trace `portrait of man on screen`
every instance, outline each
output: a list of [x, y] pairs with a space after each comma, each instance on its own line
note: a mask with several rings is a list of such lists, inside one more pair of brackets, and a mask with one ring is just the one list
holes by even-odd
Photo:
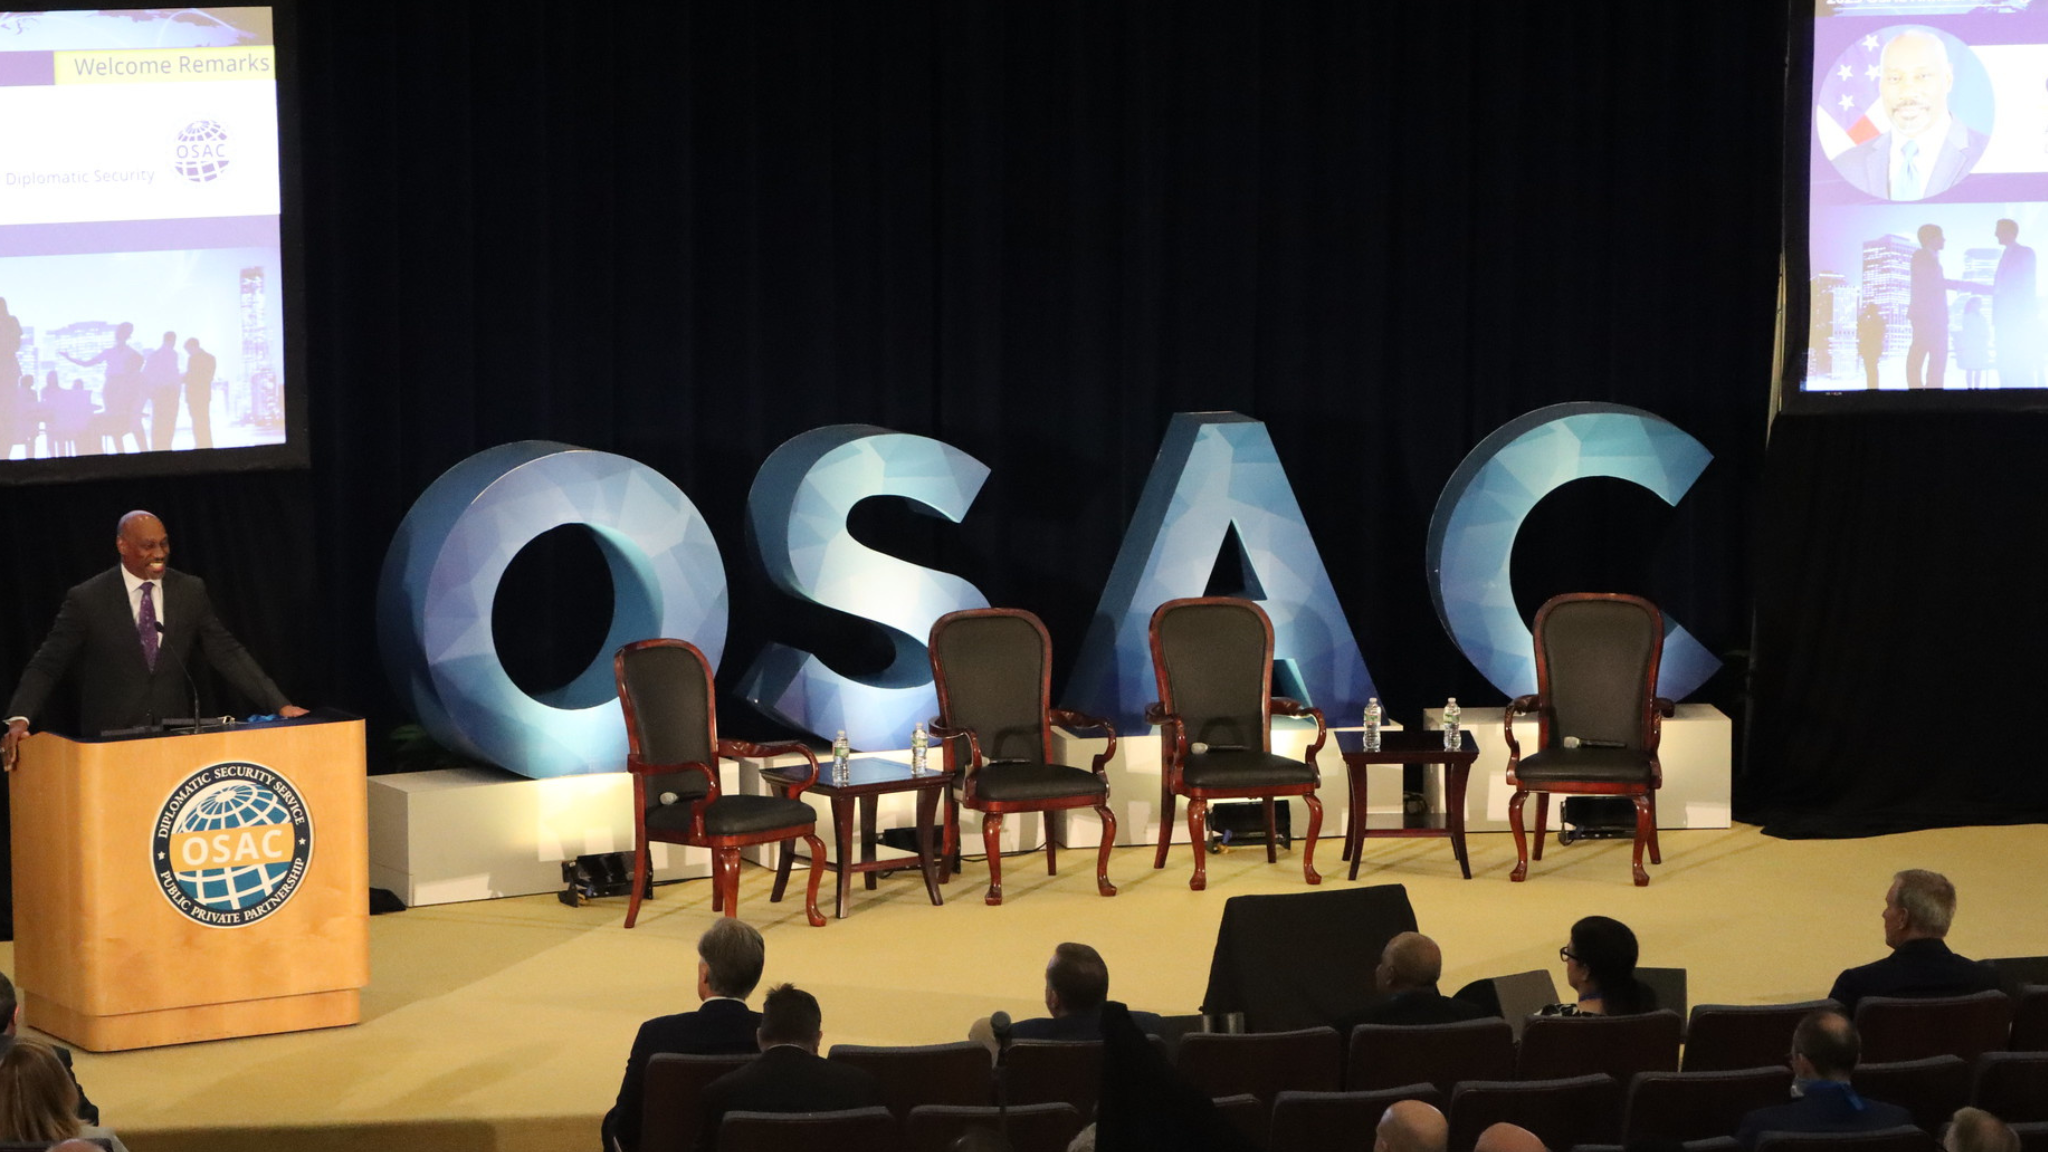
[[[1926, 27], [1909, 27], [1884, 37], [1869, 36], [1850, 49], [1851, 53], [1875, 51], [1876, 100], [1851, 130], [1852, 138], [1876, 132], [1830, 158], [1840, 174], [1860, 191], [1891, 201], [1915, 201], [1944, 193], [1965, 177], [1982, 156], [1989, 138], [1957, 113], [1950, 100], [1956, 86], [1956, 53], [1969, 51], [1951, 38]], [[1856, 70], [1845, 60], [1840, 67]]]

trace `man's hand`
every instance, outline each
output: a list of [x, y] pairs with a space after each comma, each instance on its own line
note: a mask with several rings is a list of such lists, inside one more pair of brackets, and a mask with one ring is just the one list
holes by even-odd
[[296, 718], [305, 716], [309, 714], [309, 710], [294, 705], [286, 704], [279, 709], [278, 715], [284, 718]]
[[10, 772], [14, 769], [18, 753], [18, 744], [28, 735], [28, 725], [26, 721], [17, 719], [8, 725], [5, 735], [0, 738], [0, 763], [4, 763], [4, 770]]

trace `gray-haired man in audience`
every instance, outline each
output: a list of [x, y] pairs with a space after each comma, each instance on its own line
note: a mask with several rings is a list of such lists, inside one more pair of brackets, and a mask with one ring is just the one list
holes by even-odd
[[1883, 918], [1885, 944], [1893, 950], [1886, 958], [1841, 972], [1829, 995], [1843, 1006], [1844, 1012], [1853, 1018], [1859, 1000], [1869, 996], [1908, 997], [1935, 997], [1968, 994], [1998, 987], [1996, 970], [1953, 953], [1944, 942], [1956, 911], [1956, 890], [1947, 878], [1937, 872], [1915, 869], [1897, 872], [1886, 896]]

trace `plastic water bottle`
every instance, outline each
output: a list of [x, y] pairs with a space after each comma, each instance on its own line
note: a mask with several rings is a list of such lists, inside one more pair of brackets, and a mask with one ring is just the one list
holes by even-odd
[[929, 736], [924, 724], [920, 721], [914, 727], [911, 739], [911, 771], [914, 776], [921, 776], [926, 772], [928, 760]]
[[1363, 714], [1364, 742], [1364, 749], [1368, 751], [1379, 751], [1381, 747], [1381, 726], [1383, 722], [1384, 711], [1378, 697], [1369, 698]]
[[850, 778], [850, 747], [846, 732], [839, 729], [832, 747], [833, 766], [832, 771], [832, 781], [834, 785], [846, 785]]
[[1455, 697], [1448, 699], [1442, 714], [1444, 737], [1444, 749], [1449, 750], [1462, 750], [1462, 741], [1460, 730], [1461, 711]]

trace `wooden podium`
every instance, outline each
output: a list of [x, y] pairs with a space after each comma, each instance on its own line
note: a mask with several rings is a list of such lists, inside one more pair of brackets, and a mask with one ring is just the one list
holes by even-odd
[[368, 982], [367, 845], [364, 722], [309, 718], [216, 731], [91, 742], [41, 732], [24, 742], [10, 784], [17, 980], [24, 993], [24, 1017], [32, 1026], [91, 1051], [112, 1051], [351, 1024], [360, 1020], [359, 991]]

